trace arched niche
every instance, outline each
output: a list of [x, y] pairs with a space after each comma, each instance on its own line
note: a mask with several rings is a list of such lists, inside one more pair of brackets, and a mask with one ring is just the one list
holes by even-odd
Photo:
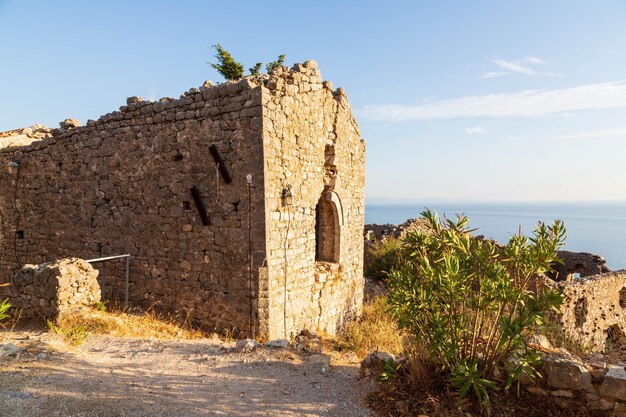
[[316, 206], [315, 212], [316, 216], [315, 228], [316, 246], [315, 261], [322, 262], [338, 263], [340, 258], [341, 228], [343, 224], [343, 210], [340, 198], [334, 191], [325, 191], [322, 194]]

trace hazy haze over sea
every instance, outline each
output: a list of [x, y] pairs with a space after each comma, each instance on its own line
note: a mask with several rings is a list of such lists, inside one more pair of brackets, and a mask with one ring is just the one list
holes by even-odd
[[522, 203], [435, 201], [414, 201], [406, 202], [382, 199], [366, 199], [365, 223], [402, 223], [409, 218], [418, 217], [425, 208], [437, 210], [442, 217], [444, 213], [450, 217], [458, 213], [465, 213], [470, 219], [470, 227], [479, 229], [474, 234], [481, 234], [505, 243], [511, 234], [517, 233], [521, 224], [525, 235], [530, 235], [537, 221], [551, 222], [556, 219], [564, 220], [567, 236], [565, 250], [595, 253], [604, 256], [609, 267], [615, 270], [626, 268], [626, 202], [556, 202]]

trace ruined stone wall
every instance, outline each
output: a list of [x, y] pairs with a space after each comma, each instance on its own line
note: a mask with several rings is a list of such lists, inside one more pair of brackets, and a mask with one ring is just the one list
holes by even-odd
[[[0, 149], [0, 164], [3, 168], [12, 160], [20, 161], [19, 172], [0, 171], [0, 276], [5, 281], [24, 264], [51, 261], [66, 257], [94, 258], [125, 253], [131, 254], [130, 299], [133, 304], [158, 305], [171, 310], [185, 309], [196, 319], [209, 326], [247, 328], [250, 309], [248, 255], [248, 190], [246, 174], [254, 175], [250, 192], [251, 230], [253, 258], [253, 309], [256, 309], [257, 272], [265, 257], [261, 88], [248, 79], [238, 82], [191, 90], [178, 99], [163, 99], [156, 103], [133, 98], [118, 110], [84, 126], [58, 132], [52, 137], [23, 147]], [[104, 265], [103, 292], [110, 298], [123, 298], [123, 263], [114, 261]], [[229, 185], [219, 175], [209, 149], [212, 144], [216, 146], [233, 178]], [[205, 205], [210, 224], [203, 225], [189, 193], [195, 185]]]
[[[334, 90], [330, 82], [323, 83], [316, 62], [309, 61], [301, 65], [297, 64], [290, 72], [282, 69], [263, 86], [263, 128], [265, 163], [266, 224], [267, 244], [267, 267], [265, 279], [262, 285], [260, 314], [267, 318], [267, 326], [263, 331], [274, 337], [288, 337], [302, 327], [334, 334], [347, 319], [358, 313], [363, 298], [363, 239], [365, 147], [343, 89]], [[324, 224], [319, 227], [316, 240], [316, 222]], [[326, 245], [321, 251], [318, 245]], [[316, 263], [316, 248], [319, 253]]]
[[556, 287], [566, 297], [558, 320], [561, 324], [565, 333], [572, 339], [577, 341], [588, 349], [599, 351], [605, 348], [607, 342], [626, 345], [626, 270], [622, 270], [578, 279], [568, 282], [559, 282]]
[[549, 399], [564, 409], [577, 409], [586, 408], [593, 416], [598, 411], [599, 415], [626, 416], [626, 369], [623, 364], [613, 364], [606, 362], [605, 358], [600, 355], [596, 355], [583, 359], [563, 349], [557, 349], [561, 352], [541, 352], [542, 364], [540, 371], [541, 377], [531, 382], [528, 378], [522, 378], [521, 382], [529, 392]]
[[72, 258], [39, 265], [26, 265], [11, 278], [11, 285], [8, 290], [12, 307], [20, 311], [20, 317], [34, 319], [49, 319], [54, 320], [59, 314], [76, 309], [93, 306], [93, 304], [101, 300], [101, 291], [97, 280], [98, 272], [88, 263], [80, 259]]

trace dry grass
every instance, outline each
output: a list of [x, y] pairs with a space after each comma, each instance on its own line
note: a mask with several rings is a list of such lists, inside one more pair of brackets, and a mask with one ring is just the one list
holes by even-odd
[[353, 351], [361, 358], [376, 350], [384, 351], [396, 355], [401, 353], [403, 349], [403, 333], [398, 327], [388, 310], [388, 306], [386, 297], [380, 296], [368, 303], [364, 305], [362, 315], [360, 319], [349, 323], [343, 335], [335, 341], [335, 348], [341, 351], [349, 350]]
[[549, 318], [547, 318], [541, 326], [536, 331], [536, 333], [543, 334], [555, 348], [564, 348], [570, 352], [580, 356], [582, 356], [592, 351], [592, 349], [579, 341], [568, 336], [563, 329], [562, 325], [556, 321]]
[[108, 312], [99, 305], [95, 308], [62, 314], [54, 325], [53, 331], [66, 335], [85, 333], [110, 335], [120, 337], [154, 338], [165, 339], [196, 339], [206, 337], [207, 333], [194, 328], [188, 319], [158, 314], [152, 308], [144, 312], [114, 311]]

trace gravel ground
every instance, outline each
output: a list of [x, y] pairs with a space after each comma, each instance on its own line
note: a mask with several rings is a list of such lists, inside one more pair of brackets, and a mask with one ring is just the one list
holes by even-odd
[[[358, 379], [359, 369], [357, 364], [331, 365], [330, 356], [322, 354], [302, 356], [287, 349], [263, 349], [256, 352], [242, 353], [231, 351], [233, 345], [216, 339], [181, 341], [118, 338], [106, 336], [91, 336], [78, 348], [70, 348], [56, 335], [43, 332], [14, 332], [7, 335], [3, 343], [11, 342], [24, 349], [19, 356], [0, 359], [0, 416], [48, 417], [65, 416], [85, 417], [148, 416], [347, 416], [372, 416], [363, 403], [363, 397], [372, 387], [371, 382]], [[45, 359], [34, 358], [40, 352], [45, 352]]]

